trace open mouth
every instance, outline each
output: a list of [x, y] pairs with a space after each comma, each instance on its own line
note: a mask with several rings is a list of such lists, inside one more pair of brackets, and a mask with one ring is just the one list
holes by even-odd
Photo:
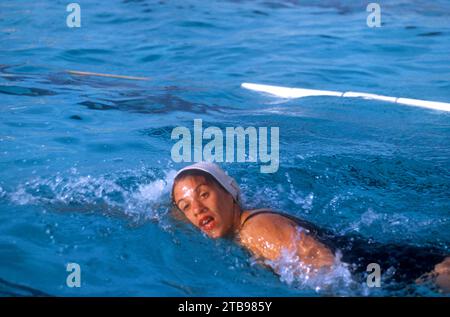
[[215, 221], [213, 217], [211, 216], [205, 216], [201, 218], [199, 222], [199, 225], [202, 230], [209, 231], [213, 229], [215, 225]]

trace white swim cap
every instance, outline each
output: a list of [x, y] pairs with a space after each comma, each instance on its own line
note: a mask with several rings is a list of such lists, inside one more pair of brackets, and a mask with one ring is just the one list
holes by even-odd
[[200, 162], [190, 165], [179, 170], [175, 176], [175, 179], [182, 173], [186, 171], [195, 170], [199, 170], [207, 173], [213, 177], [233, 198], [239, 206], [241, 206], [240, 191], [239, 187], [237, 183], [233, 178], [228, 175], [217, 165], [213, 163], [209, 162]]

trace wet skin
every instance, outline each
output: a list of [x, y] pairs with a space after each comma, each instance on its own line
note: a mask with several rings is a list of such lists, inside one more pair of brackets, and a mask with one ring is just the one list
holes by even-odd
[[237, 207], [231, 195], [214, 184], [208, 184], [203, 176], [189, 176], [182, 179], [175, 184], [173, 191], [173, 197], [177, 206], [192, 224], [212, 238], [219, 238], [231, 235], [238, 230], [240, 211]]
[[[307, 265], [314, 270], [321, 269], [330, 269], [335, 262], [335, 258], [331, 250], [303, 230], [299, 233], [297, 225], [291, 220], [280, 215], [267, 213], [251, 219], [243, 225], [244, 220], [251, 214], [250, 210], [243, 211], [235, 202], [230, 194], [215, 184], [209, 184], [203, 176], [188, 176], [175, 183], [173, 190], [173, 197], [177, 206], [192, 224], [212, 238], [232, 237], [256, 256], [264, 259], [275, 260], [279, 258], [283, 249], [293, 252]], [[434, 282], [445, 293], [450, 292], [450, 257], [439, 263], [429, 275], [433, 277]], [[425, 281], [425, 276], [417, 280], [418, 283]]]
[[304, 263], [314, 268], [331, 267], [334, 262], [334, 256], [330, 250], [305, 232], [298, 233], [296, 224], [287, 218], [274, 214], [262, 214], [251, 219], [242, 226], [243, 221], [250, 215], [251, 211], [242, 211], [234, 201], [231, 195], [215, 184], [208, 184], [203, 176], [187, 176], [176, 183], [173, 192], [174, 202], [192, 224], [201, 230], [211, 238], [232, 237], [239, 243], [253, 253], [255, 256], [270, 260], [275, 260], [279, 258], [283, 248], [297, 253]]

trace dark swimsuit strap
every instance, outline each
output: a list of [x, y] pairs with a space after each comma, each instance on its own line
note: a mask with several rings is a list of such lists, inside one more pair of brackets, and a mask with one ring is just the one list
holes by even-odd
[[394, 276], [394, 280], [402, 280], [412, 282], [422, 274], [432, 270], [435, 264], [440, 263], [449, 254], [437, 248], [419, 247], [408, 245], [384, 244], [377, 242], [371, 241], [357, 234], [349, 234], [344, 236], [334, 234], [329, 230], [317, 226], [305, 220], [296, 217], [292, 215], [265, 208], [253, 210], [242, 223], [241, 228], [253, 217], [265, 213], [277, 214], [292, 221], [298, 226], [309, 231], [318, 240], [330, 248], [334, 254], [338, 250], [342, 250], [342, 261], [348, 263], [352, 263], [352, 271], [362, 274], [366, 274], [366, 268], [368, 263], [378, 263], [384, 268], [394, 267], [398, 271]]
[[247, 221], [256, 216], [260, 214], [276, 214], [288, 219], [292, 221], [297, 225], [305, 229], [312, 231], [313, 233], [317, 233], [320, 229], [312, 224], [306, 221], [300, 219], [292, 215], [280, 212], [265, 208], [261, 208], [263, 209], [257, 209], [252, 211], [251, 214], [247, 216], [244, 220], [241, 225], [241, 227], [243, 227]]
[[267, 213], [272, 213], [278, 214], [278, 212], [276, 212], [270, 209], [255, 209], [257, 210], [253, 210], [244, 220], [241, 225], [241, 227], [243, 227], [247, 221], [256, 216], [260, 214]]
[[257, 209], [252, 211], [250, 215], [247, 216], [241, 224], [241, 228], [252, 218], [260, 214], [276, 214], [290, 220], [303, 229], [305, 229], [310, 233], [317, 239], [328, 246], [334, 250], [335, 246], [331, 243], [331, 239], [334, 235], [329, 231], [319, 227], [308, 221], [300, 219], [294, 216], [289, 214], [276, 211], [266, 208]]

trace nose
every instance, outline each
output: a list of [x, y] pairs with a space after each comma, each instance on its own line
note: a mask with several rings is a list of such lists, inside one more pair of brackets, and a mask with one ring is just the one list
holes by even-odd
[[198, 199], [194, 199], [192, 202], [192, 209], [195, 217], [197, 217], [197, 215], [202, 213], [206, 210], [206, 206], [199, 200]]

